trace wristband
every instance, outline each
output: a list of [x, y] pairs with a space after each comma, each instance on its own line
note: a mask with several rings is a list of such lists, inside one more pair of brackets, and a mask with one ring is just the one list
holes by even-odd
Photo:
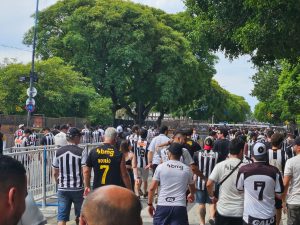
[[216, 197], [215, 196], [211, 196], [213, 197], [209, 196], [210, 200], [212, 200]]

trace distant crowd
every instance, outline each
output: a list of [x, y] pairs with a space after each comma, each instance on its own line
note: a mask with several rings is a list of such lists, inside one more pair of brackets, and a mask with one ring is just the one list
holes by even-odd
[[[153, 224], [157, 225], [168, 224], [188, 225], [187, 203], [196, 201], [199, 206], [199, 224], [237, 225], [248, 224], [255, 225], [260, 224], [279, 225], [281, 221], [282, 211], [288, 214], [288, 224], [300, 225], [300, 137], [292, 133], [285, 133], [270, 129], [232, 129], [225, 127], [212, 127], [206, 137], [199, 135], [198, 130], [189, 128], [177, 129], [171, 132], [167, 126], [162, 126], [158, 129], [151, 127], [140, 127], [136, 125], [126, 128], [121, 125], [115, 128], [111, 127], [104, 129], [100, 127], [92, 130], [86, 126], [82, 130], [66, 125], [62, 125], [59, 130], [43, 129], [43, 136], [39, 141], [41, 145], [55, 145], [60, 146], [56, 152], [52, 165], [54, 178], [58, 186], [58, 224], [63, 225], [70, 220], [71, 203], [75, 204], [76, 224], [97, 224], [98, 219], [109, 225], [113, 224], [126, 225], [143, 224], [140, 215], [141, 207], [139, 200], [146, 200], [148, 205], [148, 212], [153, 218]], [[33, 145], [37, 142], [33, 132], [21, 124], [15, 134], [15, 142], [17, 147], [25, 147]], [[81, 143], [97, 143], [95, 148], [87, 151], [78, 146]], [[209, 221], [205, 220], [207, 203], [209, 207]], [[130, 194], [123, 189], [119, 189], [115, 186], [127, 188], [135, 194]], [[104, 207], [100, 206], [89, 208], [96, 202], [102, 203]], [[109, 195], [103, 197], [104, 192]], [[152, 183], [147, 184], [150, 178]], [[114, 189], [116, 195], [112, 195]], [[92, 171], [94, 175], [92, 180]]]

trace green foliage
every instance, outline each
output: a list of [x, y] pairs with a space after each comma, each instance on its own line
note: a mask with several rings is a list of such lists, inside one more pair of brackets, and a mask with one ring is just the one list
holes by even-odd
[[201, 40], [206, 39], [211, 49], [216, 50], [220, 49], [225, 51], [228, 56], [235, 57], [241, 54], [251, 54], [253, 60], [256, 64], [261, 65], [265, 62], [272, 62], [279, 59], [287, 59], [291, 62], [296, 62], [300, 52], [300, 41], [298, 37], [300, 36], [300, 2], [294, 0], [290, 1], [280, 0], [267, 1], [253, 0], [238, 0], [234, 1], [230, 0], [221, 1], [215, 0], [187, 0], [186, 3], [189, 11], [197, 21], [197, 33]]
[[[47, 116], [59, 117], [60, 116], [70, 116], [85, 117], [88, 113], [90, 100], [96, 94], [89, 79], [83, 77], [79, 72], [75, 72], [71, 66], [65, 65], [62, 59], [58, 58], [51, 58], [51, 59], [36, 62], [36, 69], [39, 79], [38, 83], [34, 84], [38, 92], [37, 96], [35, 97], [36, 105], [35, 113], [44, 114]], [[26, 94], [26, 90], [29, 86], [28, 83], [23, 83], [19, 82], [19, 76], [29, 76], [29, 72], [31, 67], [30, 63], [26, 65], [20, 64], [8, 64], [0, 69], [0, 87], [1, 91], [0, 96], [0, 111], [6, 114], [13, 114], [24, 113], [25, 102], [27, 98]]]
[[[204, 56], [198, 57], [191, 49], [190, 42], [179, 29], [184, 27], [180, 24], [176, 24], [178, 20], [172, 18], [160, 10], [121, 0], [87, 0], [83, 1], [73, 0], [59, 1], [54, 5], [41, 12], [39, 16], [39, 29], [37, 49], [40, 56], [45, 59], [54, 56], [59, 56], [72, 65], [86, 76], [91, 78], [98, 93], [111, 98], [113, 114], [120, 108], [125, 108], [128, 114], [137, 121], [144, 121], [151, 109], [155, 106], [159, 111], [168, 112], [188, 103], [197, 95], [197, 89], [201, 89], [202, 84], [211, 78], [214, 72], [212, 68], [213, 59], [208, 59]], [[24, 42], [31, 45], [32, 30], [25, 35]]]
[[[178, 110], [174, 115], [181, 116], [185, 116], [200, 120], [211, 120], [212, 116], [214, 116], [214, 121], [217, 122], [225, 121], [230, 122], [244, 122], [248, 116], [251, 112], [250, 107], [243, 97], [232, 94], [227, 91], [220, 86], [216, 80], [212, 80], [210, 84], [206, 86], [205, 90], [202, 91], [206, 93], [206, 95], [199, 96], [198, 100], [194, 100], [192, 104], [183, 108]], [[184, 115], [183, 112], [189, 112]]]
[[110, 98], [104, 98], [98, 95], [97, 96], [97, 97], [93, 99], [90, 103], [90, 105], [88, 119], [89, 120], [91, 124], [98, 125], [96, 124], [107, 125], [111, 125], [113, 121], [113, 117], [111, 112], [111, 108], [112, 102]]
[[292, 121], [296, 121], [296, 116], [300, 114], [300, 69], [299, 71], [300, 65], [299, 63], [295, 64], [288, 63], [287, 61], [282, 61], [274, 66], [269, 66], [261, 67], [258, 73], [253, 76], [255, 87], [252, 93], [255, 96], [261, 101], [255, 108], [254, 116], [259, 120], [267, 122], [278, 123], [287, 120]]

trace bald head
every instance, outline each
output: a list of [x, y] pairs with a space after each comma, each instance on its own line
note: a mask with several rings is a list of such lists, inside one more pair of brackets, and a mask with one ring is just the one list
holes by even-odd
[[87, 196], [82, 206], [81, 219], [81, 225], [86, 225], [84, 224], [93, 225], [142, 225], [141, 215], [141, 205], [139, 200], [135, 194], [131, 191], [125, 188], [113, 185], [109, 185], [98, 188]]

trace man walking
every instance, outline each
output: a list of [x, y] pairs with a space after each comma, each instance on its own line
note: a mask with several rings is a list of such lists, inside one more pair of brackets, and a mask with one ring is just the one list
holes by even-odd
[[77, 146], [80, 142], [81, 137], [81, 133], [79, 129], [73, 127], [69, 129], [66, 136], [69, 144], [64, 146], [57, 150], [52, 164], [53, 170], [53, 175], [58, 184], [58, 213], [57, 217], [58, 221], [58, 225], [66, 225], [66, 222], [69, 221], [70, 212], [72, 202], [74, 205], [76, 220], [76, 224], [79, 224], [79, 219], [81, 207], [83, 200], [83, 178], [81, 166], [82, 162], [82, 157], [83, 149]]
[[287, 161], [285, 166], [284, 175], [284, 193], [282, 197], [284, 211], [285, 213], [287, 209], [288, 214], [287, 223], [289, 225], [299, 225], [300, 223], [300, 216], [299, 218], [300, 212], [300, 162], [300, 136], [295, 139], [294, 151], [296, 155], [296, 156], [288, 160]]
[[[190, 168], [181, 162], [180, 163], [180, 158], [182, 154], [183, 145], [176, 143], [170, 145], [168, 153], [170, 160], [159, 165], [156, 170], [151, 184], [149, 188], [148, 201], [148, 212], [153, 218], [153, 225], [165, 225], [170, 224], [175, 225], [188, 225], [188, 218], [186, 204], [186, 191], [189, 186], [190, 193], [187, 198], [190, 202], [194, 202], [195, 186], [193, 180], [193, 176]], [[160, 194], [159, 194], [157, 207], [158, 208], [154, 209], [153, 204], [153, 199], [155, 191], [157, 188], [160, 182]]]
[[85, 188], [85, 196], [90, 192], [90, 185], [91, 171], [93, 168], [94, 174], [93, 189], [103, 186], [108, 185], [114, 185], [121, 186], [125, 185], [126, 188], [131, 189], [131, 184], [130, 180], [125, 164], [125, 156], [115, 146], [117, 138], [117, 133], [116, 128], [110, 127], [105, 130], [104, 139], [103, 143], [97, 147], [91, 150], [86, 159], [84, 156], [83, 164], [83, 168]]
[[[244, 198], [243, 194], [238, 191], [235, 186], [238, 172], [238, 168], [242, 166], [241, 161], [243, 158], [244, 141], [240, 138], [236, 138], [231, 141], [229, 146], [229, 150], [230, 154], [228, 159], [216, 165], [209, 177], [207, 184], [207, 191], [210, 198], [214, 203], [217, 202], [217, 210], [215, 222], [216, 225], [243, 225], [243, 212]], [[219, 193], [218, 200], [214, 195], [214, 190], [215, 184], [219, 184], [222, 183], [219, 187]]]
[[243, 220], [245, 225], [251, 225], [262, 224], [275, 225], [276, 223], [275, 196], [281, 197], [280, 195], [283, 191], [283, 184], [281, 174], [277, 168], [273, 166], [267, 164], [267, 153], [266, 146], [262, 142], [258, 142], [253, 146], [252, 155], [251, 153], [254, 163], [246, 165], [240, 168], [238, 173], [236, 186], [239, 191], [244, 191], [244, 205]]

